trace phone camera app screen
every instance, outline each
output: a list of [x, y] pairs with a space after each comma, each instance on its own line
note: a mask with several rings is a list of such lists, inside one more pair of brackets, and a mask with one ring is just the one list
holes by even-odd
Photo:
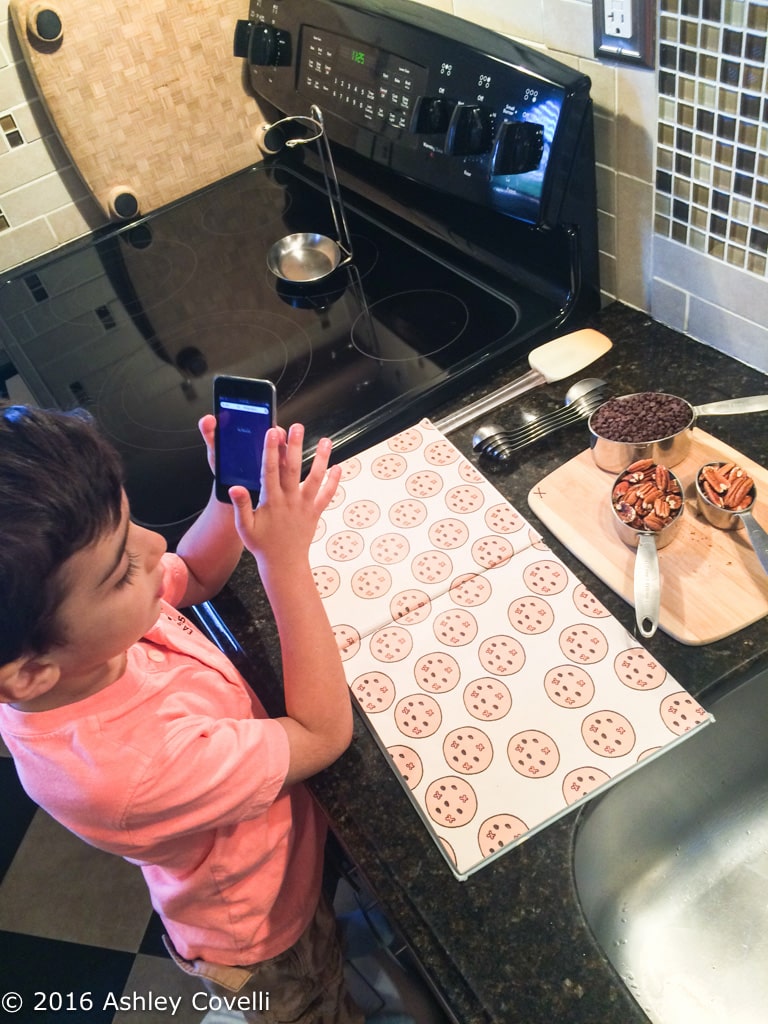
[[218, 462], [219, 476], [226, 486], [241, 485], [251, 490], [258, 490], [260, 483], [260, 468], [263, 449], [264, 437], [271, 424], [269, 404], [262, 402], [238, 399], [221, 399], [218, 422], [218, 428], [220, 432]]

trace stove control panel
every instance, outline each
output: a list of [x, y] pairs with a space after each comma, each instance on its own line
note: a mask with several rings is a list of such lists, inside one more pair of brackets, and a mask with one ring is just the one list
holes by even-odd
[[556, 224], [579, 148], [585, 146], [592, 155], [590, 83], [587, 77], [530, 48], [465, 21], [405, 0], [252, 0], [248, 19], [238, 22], [235, 32], [235, 55], [247, 59], [252, 88], [285, 114], [306, 114], [313, 103], [321, 108], [331, 140], [408, 178], [537, 224]]

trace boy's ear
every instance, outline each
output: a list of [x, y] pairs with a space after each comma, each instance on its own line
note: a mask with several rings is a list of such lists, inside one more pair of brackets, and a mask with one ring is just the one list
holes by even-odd
[[21, 703], [29, 701], [48, 691], [57, 683], [60, 676], [60, 669], [55, 660], [45, 655], [24, 656], [0, 667], [0, 703]]

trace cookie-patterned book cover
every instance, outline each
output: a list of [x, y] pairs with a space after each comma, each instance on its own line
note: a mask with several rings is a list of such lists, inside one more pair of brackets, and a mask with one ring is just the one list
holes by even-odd
[[457, 877], [462, 879], [681, 738], [711, 717], [651, 656], [549, 550], [527, 521], [427, 419], [345, 462], [339, 491], [321, 520], [310, 553], [315, 579], [337, 638], [350, 688], [376, 739]]

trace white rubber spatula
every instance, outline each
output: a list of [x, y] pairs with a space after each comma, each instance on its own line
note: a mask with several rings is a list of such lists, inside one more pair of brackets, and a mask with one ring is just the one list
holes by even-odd
[[435, 427], [444, 433], [449, 433], [509, 400], [537, 387], [563, 379], [577, 373], [592, 363], [612, 347], [612, 343], [605, 335], [593, 329], [581, 329], [546, 343], [532, 350], [528, 356], [530, 371], [477, 401], [435, 423]]

